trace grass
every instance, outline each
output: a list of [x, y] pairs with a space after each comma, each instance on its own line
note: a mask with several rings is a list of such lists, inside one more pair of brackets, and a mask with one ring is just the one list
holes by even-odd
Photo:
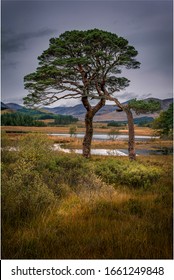
[[[42, 127], [34, 127], [14, 126], [2, 126], [2, 131], [16, 131], [31, 132], [50, 133], [69, 133], [69, 129], [71, 125], [70, 126], [66, 126]], [[143, 127], [143, 128], [135, 126], [135, 133], [138, 135], [146, 135], [153, 136], [154, 132], [153, 129], [147, 127]], [[102, 128], [101, 124], [94, 123], [94, 133], [108, 133], [111, 129], [111, 127], [103, 126]], [[84, 132], [85, 130], [85, 128], [84, 123], [80, 122], [78, 122], [77, 125], [77, 133]], [[119, 128], [119, 133], [124, 134], [128, 134], [128, 132], [127, 128]]]
[[[137, 162], [132, 164], [126, 157], [105, 157], [95, 156], [86, 161], [82, 156], [71, 154], [53, 153], [50, 149], [51, 142], [43, 135], [32, 135], [28, 134], [15, 144], [21, 148], [18, 152], [10, 152], [4, 148], [9, 146], [11, 141], [6, 135], [3, 141], [2, 160], [2, 258], [9, 259], [173, 259], [173, 228], [172, 220], [173, 216], [173, 207], [172, 202], [173, 194], [173, 167], [172, 156], [158, 156], [138, 157]], [[140, 169], [142, 178], [135, 184], [135, 176], [140, 176]], [[144, 184], [149, 180], [148, 184]]]
[[[44, 134], [51, 133], [69, 133], [70, 126], [56, 127], [39, 127], [7, 126], [2, 126], [2, 132], [7, 131], [10, 138], [15, 141], [20, 139], [24, 134], [29, 133], [46, 133]], [[104, 141], [92, 140], [92, 149], [128, 149], [127, 141], [117, 140], [114, 141], [110, 140]], [[150, 139], [151, 140], [140, 142], [136, 142], [136, 149], [158, 149], [161, 147], [172, 147], [173, 145], [172, 140]], [[81, 149], [83, 140], [75, 137], [50, 136], [47, 137], [56, 143], [64, 144], [64, 148]], [[155, 131], [147, 127], [143, 128], [135, 126], [135, 131], [136, 135], [144, 135], [153, 136]], [[99, 123], [94, 123], [94, 133], [104, 133], [108, 134], [110, 130], [106, 125], [102, 125]], [[77, 122], [77, 133], [81, 133], [85, 131], [84, 124], [83, 122]], [[126, 129], [119, 129], [119, 133], [127, 134], [128, 133]]]

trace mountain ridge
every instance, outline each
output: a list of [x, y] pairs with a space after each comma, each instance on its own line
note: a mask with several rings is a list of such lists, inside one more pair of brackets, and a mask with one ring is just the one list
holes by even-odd
[[[70, 115], [79, 119], [80, 120], [84, 120], [86, 111], [83, 105], [82, 104], [78, 104], [78, 105], [66, 107], [64, 106], [57, 106], [52, 108], [46, 107], [41, 108], [41, 110], [46, 110], [46, 111], [54, 114], [65, 115]], [[110, 121], [114, 120], [117, 121], [125, 121], [127, 118], [125, 113], [123, 112], [117, 112], [116, 109], [119, 108], [115, 105], [105, 105], [105, 106], [101, 108], [94, 118], [94, 121]], [[173, 98], [162, 99], [154, 98], [148, 98], [144, 100], [155, 100], [160, 102], [161, 106], [161, 110], [167, 110], [170, 104], [173, 103]], [[15, 110], [17, 111], [25, 107], [15, 103], [10, 103], [4, 104], [6, 103], [1, 102], [1, 111], [2, 109], [2, 105], [7, 107], [9, 109]], [[146, 116], [155, 118], [160, 114], [158, 113], [148, 114], [144, 114], [136, 115], [133, 111], [133, 116], [137, 118], [145, 117]], [[121, 104], [127, 104], [130, 100], [126, 101]]]

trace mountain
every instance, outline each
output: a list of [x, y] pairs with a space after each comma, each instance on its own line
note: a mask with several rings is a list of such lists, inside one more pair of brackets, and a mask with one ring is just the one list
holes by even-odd
[[20, 105], [15, 103], [8, 103], [5, 105], [9, 106], [7, 107], [13, 110], [18, 110], [23, 108], [24, 107]]
[[1, 102], [1, 110], [5, 110], [10, 108], [5, 104], [6, 103]]
[[[102, 108], [101, 108], [99, 112], [95, 115], [94, 120], [95, 121], [110, 121], [114, 120], [119, 121], [125, 121], [127, 118], [125, 113], [123, 112], [117, 112], [116, 109], [119, 108], [115, 105], [106, 105]], [[71, 115], [80, 119], [80, 120], [84, 120], [86, 110], [82, 104], [79, 104], [73, 107], [55, 107], [53, 108], [45, 107], [46, 110], [56, 114], [69, 115]], [[152, 99], [157, 101], [160, 102], [161, 106], [161, 110], [167, 110], [170, 104], [173, 103], [173, 98], [165, 99], [163, 100], [155, 98], [148, 98], [144, 100], [152, 100]], [[137, 115], [133, 112], [134, 118], [140, 118], [148, 116], [148, 117], [153, 118], [157, 117], [160, 113], [144, 114]], [[123, 103], [121, 104], [127, 104], [130, 100]]]
[[[81, 117], [83, 118], [86, 111], [83, 105], [82, 104], [78, 104], [73, 107], [56, 107], [52, 108], [44, 107], [47, 111], [57, 114], [67, 115], [71, 115], [77, 117]], [[96, 114], [101, 115], [106, 114], [108, 113], [116, 110], [116, 106], [110, 105], [105, 105], [104, 107], [100, 109], [100, 111]]]
[[[70, 115], [79, 119], [80, 120], [84, 120], [86, 111], [83, 105], [82, 104], [78, 104], [78, 105], [67, 107], [62, 106], [58, 106], [53, 108], [45, 107], [40, 110], [39, 111], [56, 114], [63, 115]], [[126, 114], [123, 112], [117, 112], [116, 109], [119, 108], [115, 105], [106, 105], [94, 116], [94, 121], [102, 122], [103, 121], [113, 121], [111, 120], [118, 121], [126, 121], [127, 119]], [[9, 108], [13, 110], [19, 111], [26, 111], [26, 113], [30, 114], [31, 112], [30, 113], [31, 110], [26, 109], [22, 106], [15, 103], [8, 103], [6, 104], [1, 102], [1, 110], [5, 110], [5, 105], [9, 110]], [[167, 110], [170, 104], [173, 103], [173, 98], [165, 99], [163, 100], [155, 98], [149, 98], [144, 100], [152, 100], [152, 99], [160, 102], [161, 106], [161, 110]], [[147, 114], [143, 114], [137, 115], [133, 113], [134, 118], [139, 118], [148, 117], [153, 118], [157, 117], [160, 113]], [[127, 104], [130, 100], [123, 103], [121, 104]]]

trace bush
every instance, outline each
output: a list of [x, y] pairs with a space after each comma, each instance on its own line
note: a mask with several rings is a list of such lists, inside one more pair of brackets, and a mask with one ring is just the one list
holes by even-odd
[[[61, 199], [74, 193], [78, 194], [85, 189], [95, 189], [102, 186], [103, 184], [96, 176], [93, 166], [82, 157], [74, 154], [69, 155], [53, 152], [51, 145], [52, 144], [44, 134], [31, 133], [22, 138], [16, 147], [17, 151], [12, 152], [4, 149], [4, 153], [8, 153], [9, 157], [4, 157], [2, 176], [2, 199], [3, 221], [7, 221], [11, 224], [18, 224], [22, 222], [36, 217], [40, 212], [40, 214], [48, 208], [51, 204], [56, 203]], [[8, 147], [10, 145], [8, 139], [4, 139], [4, 147]], [[15, 155], [12, 161], [10, 158], [14, 154]]]
[[97, 165], [96, 170], [96, 174], [100, 176], [105, 182], [112, 184], [123, 184], [135, 187], [141, 187], [150, 186], [154, 181], [158, 179], [161, 172], [159, 168], [152, 166], [146, 166], [140, 163], [136, 162], [129, 162], [121, 161], [113, 159], [113, 160], [109, 159], [101, 162]]
[[19, 158], [24, 159], [28, 162], [31, 162], [36, 170], [42, 170], [43, 167], [47, 166], [54, 156], [52, 149], [52, 141], [48, 139], [48, 138], [45, 134], [35, 133], [32, 133], [25, 135], [20, 142], [18, 147], [19, 151]]
[[14, 222], [18, 223], [24, 219], [35, 217], [52, 203], [56, 200], [53, 192], [45, 183], [43, 179], [42, 172], [50, 159], [51, 161], [51, 149], [50, 144], [47, 139], [45, 135], [39, 135], [29, 134], [23, 138], [18, 147], [18, 151], [12, 152], [4, 150], [3, 152], [7, 153], [13, 157], [13, 161], [6, 157], [4, 157], [6, 166], [2, 169], [2, 198], [3, 220], [9, 220], [10, 223]]
[[71, 190], [77, 193], [79, 193], [82, 189], [86, 188], [87, 189], [94, 189], [99, 187], [103, 184], [102, 183], [97, 177], [94, 169], [90, 162], [87, 162], [86, 159], [79, 155], [74, 154], [71, 154], [71, 156], [64, 154], [57, 154], [57, 155], [52, 162], [48, 167], [49, 171], [55, 174], [53, 181], [54, 180], [55, 180], [61, 184], [64, 184], [69, 186]]
[[51, 204], [56, 201], [53, 193], [42, 180], [42, 176], [36, 171], [34, 169], [34, 165], [30, 162], [26, 162], [28, 160], [20, 159], [15, 163], [10, 165], [8, 171], [4, 172], [2, 176], [2, 215], [3, 221], [8, 220], [8, 222], [14, 224], [23, 222], [24, 220], [26, 221], [30, 218], [36, 218], [38, 214], [44, 210]]

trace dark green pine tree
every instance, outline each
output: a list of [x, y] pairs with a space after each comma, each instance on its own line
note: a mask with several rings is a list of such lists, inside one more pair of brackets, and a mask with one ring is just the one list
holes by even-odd
[[[84, 31], [68, 31], [62, 34], [57, 38], [50, 39], [50, 44], [48, 49], [43, 52], [41, 56], [38, 57], [39, 65], [35, 72], [24, 77], [25, 87], [30, 93], [24, 99], [25, 106], [43, 105], [47, 105], [55, 102], [61, 99], [80, 99], [86, 110], [85, 123], [86, 127], [86, 131], [83, 142], [83, 154], [86, 158], [90, 157], [91, 144], [93, 133], [93, 119], [96, 113], [103, 107], [108, 96], [123, 89], [129, 85], [129, 80], [124, 77], [119, 76], [123, 68], [132, 69], [139, 68], [140, 63], [135, 58], [138, 54], [134, 47], [129, 45], [127, 40], [112, 33], [96, 29]], [[96, 99], [96, 105], [91, 105], [90, 99]]]
[[162, 111], [159, 116], [159, 117], [154, 120], [153, 124], [153, 128], [159, 130], [161, 136], [164, 137], [173, 137], [173, 104], [174, 103], [170, 104], [168, 109], [166, 111]]

